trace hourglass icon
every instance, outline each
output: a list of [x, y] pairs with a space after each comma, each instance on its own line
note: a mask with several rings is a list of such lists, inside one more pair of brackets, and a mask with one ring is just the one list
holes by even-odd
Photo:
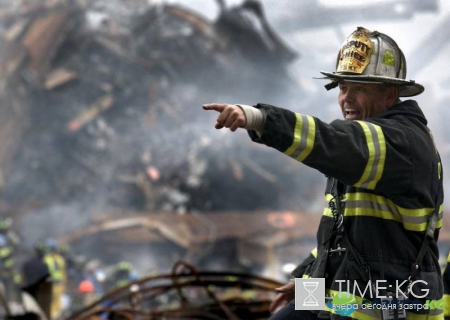
[[309, 307], [311, 306], [316, 307], [314, 306], [319, 306], [318, 300], [314, 297], [313, 293], [318, 287], [319, 282], [303, 282], [303, 286], [306, 291], [308, 292], [308, 296], [305, 299], [303, 303], [303, 306]]

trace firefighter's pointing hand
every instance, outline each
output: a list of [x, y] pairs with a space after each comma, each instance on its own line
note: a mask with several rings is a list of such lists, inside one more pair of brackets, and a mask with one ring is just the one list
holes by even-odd
[[228, 128], [234, 132], [239, 128], [243, 128], [253, 130], [260, 130], [264, 121], [264, 117], [262, 112], [258, 109], [250, 106], [244, 105], [213, 103], [209, 104], [204, 104], [203, 107], [204, 110], [214, 110], [220, 113], [216, 121], [215, 128], [217, 129]]
[[203, 105], [203, 110], [214, 110], [220, 113], [216, 121], [215, 129], [222, 129], [223, 127], [228, 128], [232, 131], [236, 131], [240, 127], [244, 127], [247, 121], [245, 114], [241, 107], [236, 105], [226, 104], [210, 103], [212, 104], [207, 104]]

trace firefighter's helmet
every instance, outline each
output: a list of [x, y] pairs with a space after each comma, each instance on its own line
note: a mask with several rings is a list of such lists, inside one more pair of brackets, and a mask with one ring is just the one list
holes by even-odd
[[41, 257], [45, 255], [47, 251], [47, 248], [44, 242], [39, 242], [35, 245], [35, 249], [38, 255], [39, 256]]
[[54, 253], [58, 251], [58, 245], [56, 239], [52, 238], [47, 238], [45, 241], [45, 245], [48, 252], [50, 252]]
[[116, 266], [117, 270], [122, 271], [131, 271], [132, 269], [132, 264], [130, 262], [126, 261], [122, 261], [118, 263], [117, 264]]
[[0, 220], [0, 232], [3, 232], [8, 231], [12, 224], [12, 219], [8, 217], [9, 218], [1, 219]]
[[86, 279], [82, 281], [81, 281], [79, 285], [78, 286], [78, 292], [81, 293], [93, 293], [95, 290], [95, 288], [92, 282]]
[[405, 97], [414, 96], [420, 94], [424, 91], [424, 87], [413, 80], [406, 80], [406, 73], [407, 69], [405, 57], [403, 53], [397, 44], [393, 39], [386, 35], [377, 31], [370, 31], [362, 27], [358, 27], [344, 42], [338, 54], [335, 72], [327, 72], [321, 71], [325, 78], [333, 81], [331, 86], [326, 88], [332, 88], [336, 86], [338, 82], [343, 80], [353, 82], [380, 83], [390, 84], [398, 87], [400, 96]]

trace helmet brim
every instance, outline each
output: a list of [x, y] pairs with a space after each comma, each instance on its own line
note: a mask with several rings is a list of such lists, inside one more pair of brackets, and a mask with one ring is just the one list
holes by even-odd
[[391, 84], [397, 86], [399, 90], [399, 97], [408, 97], [415, 96], [421, 94], [425, 90], [422, 85], [417, 83], [413, 80], [407, 80], [396, 78], [386, 77], [382, 76], [362, 75], [340, 74], [334, 72], [330, 72], [320, 71], [321, 74], [325, 75], [324, 79], [328, 79], [334, 81], [345, 81], [363, 83], [382, 83]]

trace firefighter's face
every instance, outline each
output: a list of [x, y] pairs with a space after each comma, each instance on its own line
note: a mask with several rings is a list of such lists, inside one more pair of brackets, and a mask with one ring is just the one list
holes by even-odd
[[362, 83], [346, 82], [344, 81], [339, 83], [339, 93], [338, 100], [344, 119], [349, 120], [363, 120], [390, 109], [396, 100], [392, 95], [395, 88], [386, 86], [381, 84], [367, 83]]

